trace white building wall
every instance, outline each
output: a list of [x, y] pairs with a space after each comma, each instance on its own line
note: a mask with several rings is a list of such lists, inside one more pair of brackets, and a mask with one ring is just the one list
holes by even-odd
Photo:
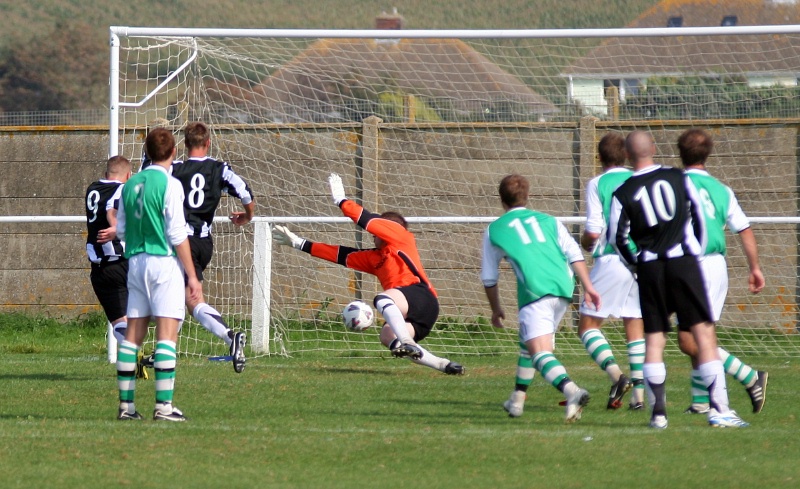
[[571, 86], [572, 101], [580, 103], [588, 113], [599, 115], [607, 115], [608, 111], [607, 102], [605, 99], [603, 79], [580, 79], [574, 78], [571, 80], [572, 88]]
[[797, 79], [795, 76], [785, 76], [750, 76], [748, 79], [748, 85], [751, 87], [760, 87], [779, 86], [788, 87], [797, 86]]

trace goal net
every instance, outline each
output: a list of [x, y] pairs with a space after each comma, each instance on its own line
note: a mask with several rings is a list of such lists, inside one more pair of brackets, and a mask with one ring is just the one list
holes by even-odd
[[[504, 174], [521, 173], [531, 180], [530, 207], [560, 217], [578, 238], [584, 213], [584, 184], [599, 172], [596, 144], [607, 131], [649, 130], [657, 142], [659, 162], [679, 166], [675, 142], [688, 127], [704, 127], [716, 138], [709, 170], [735, 190], [756, 231], [767, 287], [759, 296], [747, 293], [747, 266], [736, 236], [728, 236], [730, 288], [720, 327], [721, 344], [734, 353], [797, 354], [798, 238], [798, 138], [800, 51], [800, 27], [794, 26], [528, 31], [358, 31], [111, 28], [111, 117], [110, 152], [140, 161], [145, 132], [158, 123], [174, 130], [182, 155], [182, 129], [187, 121], [203, 120], [213, 129], [211, 156], [228, 161], [255, 191], [257, 220], [244, 228], [236, 228], [223, 219], [240, 204], [225, 198], [214, 229], [216, 251], [203, 288], [207, 298], [233, 327], [250, 331], [252, 355], [281, 354], [386, 355], [374, 327], [362, 333], [347, 333], [339, 319], [343, 305], [357, 298], [370, 303], [380, 287], [373, 278], [288, 248], [271, 246], [269, 225], [278, 222], [310, 240], [371, 248], [373, 239], [344, 218], [329, 197], [327, 178], [331, 171], [342, 175], [348, 195], [376, 213], [394, 209], [409, 218], [425, 267], [442, 300], [439, 322], [425, 343], [431, 351], [452, 356], [513, 352], [517, 347], [515, 280], [509, 267], [502, 267], [500, 285], [506, 329], [494, 329], [479, 275], [482, 234], [487, 224], [502, 213], [496, 187]], [[224, 345], [190, 320], [181, 333], [179, 349], [189, 355], [225, 354]], [[559, 326], [559, 350], [583, 350], [575, 337], [576, 301]], [[606, 330], [618, 351], [625, 350], [620, 323], [610, 321]]]

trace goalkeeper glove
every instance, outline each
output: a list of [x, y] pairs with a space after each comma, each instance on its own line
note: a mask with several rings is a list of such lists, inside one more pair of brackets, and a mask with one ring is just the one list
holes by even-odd
[[279, 244], [287, 246], [291, 246], [296, 249], [301, 250], [306, 240], [298, 236], [292, 232], [285, 226], [275, 225], [272, 230], [273, 239]]
[[332, 173], [329, 177], [329, 183], [333, 200], [338, 207], [342, 201], [346, 200], [346, 197], [341, 177], [337, 173]]

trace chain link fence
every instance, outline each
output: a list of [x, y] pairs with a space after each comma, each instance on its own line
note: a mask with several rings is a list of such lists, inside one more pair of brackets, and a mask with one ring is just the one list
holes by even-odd
[[93, 109], [89, 110], [36, 111], [32, 112], [8, 112], [0, 113], [0, 126], [75, 126], [90, 125], [92, 126], [109, 124], [109, 113], [108, 109]]

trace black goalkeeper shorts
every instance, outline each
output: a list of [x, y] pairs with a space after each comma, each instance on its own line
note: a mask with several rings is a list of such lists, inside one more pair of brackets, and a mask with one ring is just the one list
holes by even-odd
[[422, 283], [397, 288], [406, 298], [408, 305], [408, 313], [406, 319], [413, 327], [415, 331], [415, 341], [420, 341], [428, 336], [438, 318], [439, 312], [439, 302], [437, 298], [426, 285]]

